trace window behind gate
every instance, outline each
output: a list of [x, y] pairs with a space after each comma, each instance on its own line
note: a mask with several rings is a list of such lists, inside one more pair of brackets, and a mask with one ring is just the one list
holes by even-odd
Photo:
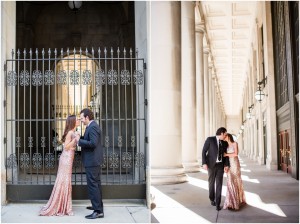
[[[7, 184], [40, 184], [44, 185], [53, 184], [55, 180], [59, 158], [63, 148], [61, 140], [67, 116], [72, 114], [79, 115], [82, 108], [89, 107], [94, 112], [95, 120], [102, 130], [101, 140], [104, 153], [104, 159], [101, 169], [102, 184], [134, 184], [145, 183], [145, 132], [146, 128], [145, 109], [145, 83], [144, 60], [139, 59], [136, 52], [123, 50], [100, 49], [81, 50], [81, 49], [65, 50], [28, 50], [12, 52], [12, 59], [6, 61], [6, 86], [5, 93], [6, 111], [5, 118], [6, 124], [5, 133], [6, 145], [5, 152], [6, 160]], [[76, 185], [86, 185], [84, 168], [81, 162], [81, 149], [77, 146], [73, 166], [72, 182]], [[85, 126], [81, 126], [77, 129], [83, 134], [85, 130]]]

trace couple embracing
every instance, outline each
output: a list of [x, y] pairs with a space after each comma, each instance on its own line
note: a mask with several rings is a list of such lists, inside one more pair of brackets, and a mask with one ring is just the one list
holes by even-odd
[[[92, 214], [85, 216], [85, 218], [90, 219], [103, 218], [104, 216], [101, 185], [100, 173], [101, 171], [100, 167], [103, 159], [103, 152], [101, 146], [101, 133], [99, 125], [94, 120], [93, 112], [90, 109], [86, 108], [80, 112], [80, 118], [77, 119], [75, 115], [68, 116], [62, 140], [64, 144], [63, 151], [59, 159], [59, 165], [56, 180], [49, 200], [45, 206], [40, 211], [39, 215], [44, 216], [54, 216], [73, 215], [72, 206], [72, 185], [71, 181], [72, 177], [72, 167], [76, 146], [81, 146], [82, 161], [85, 168], [86, 174], [88, 193], [89, 198], [91, 201], [92, 206], [88, 206], [87, 209], [94, 210]], [[80, 134], [76, 132], [76, 128], [80, 125], [80, 120], [86, 127], [84, 136], [80, 136]]]
[[227, 173], [227, 191], [223, 209], [229, 209], [238, 210], [240, 206], [246, 203], [244, 191], [242, 182], [241, 175], [240, 165], [238, 157], [238, 144], [234, 140], [232, 135], [227, 132], [226, 128], [222, 127], [217, 130], [216, 136], [208, 137], [205, 142], [203, 147], [202, 156], [202, 164], [204, 169], [208, 171], [209, 197], [212, 206], [216, 206], [217, 211], [221, 210], [221, 205], [220, 207], [223, 180], [223, 176], [224, 172]]

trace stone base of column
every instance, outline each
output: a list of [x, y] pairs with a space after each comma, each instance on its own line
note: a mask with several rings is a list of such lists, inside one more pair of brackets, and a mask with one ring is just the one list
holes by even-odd
[[189, 162], [183, 163], [184, 170], [186, 173], [190, 173], [199, 172], [200, 170], [200, 166], [198, 162], [196, 161], [194, 162]]
[[184, 168], [182, 167], [151, 167], [151, 185], [173, 184], [184, 183], [182, 182], [187, 182], [187, 176], [184, 171]]
[[258, 159], [257, 155], [253, 154], [252, 157], [253, 160], [257, 161], [257, 157]]
[[277, 161], [273, 160], [271, 160], [267, 158], [266, 162], [266, 166], [268, 170], [278, 170], [278, 168]]
[[6, 195], [6, 173], [5, 171], [1, 171], [1, 197], [2, 195], [1, 200], [1, 205], [3, 206], [7, 204]]
[[264, 158], [259, 156], [257, 159], [259, 165], [264, 165]]

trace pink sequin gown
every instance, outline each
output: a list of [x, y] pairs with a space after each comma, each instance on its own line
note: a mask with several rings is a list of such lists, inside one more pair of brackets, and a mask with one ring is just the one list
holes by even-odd
[[[237, 156], [235, 157], [229, 157], [230, 164], [230, 168], [227, 174], [227, 191], [225, 201], [223, 207], [223, 209], [228, 209], [226, 208], [237, 210], [239, 210], [240, 206], [244, 204], [246, 204], [246, 200], [242, 181], [241, 176], [240, 163], [238, 158]], [[233, 153], [234, 151], [233, 147], [228, 147], [227, 152], [228, 153]]]
[[[56, 180], [49, 200], [45, 206], [44, 205], [39, 214], [41, 216], [54, 216], [73, 215], [72, 206], [72, 186], [71, 182], [72, 172], [72, 167], [74, 156], [74, 150], [72, 149], [66, 150], [64, 149], [61, 155], [59, 161], [59, 165]], [[73, 134], [72, 139], [75, 138]]]

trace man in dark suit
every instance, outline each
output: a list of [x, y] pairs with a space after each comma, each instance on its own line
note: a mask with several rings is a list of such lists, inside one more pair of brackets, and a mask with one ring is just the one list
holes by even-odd
[[221, 210], [220, 204], [221, 202], [221, 195], [224, 171], [227, 172], [229, 167], [229, 161], [228, 157], [224, 157], [224, 152], [227, 152], [227, 146], [228, 146], [227, 142], [223, 141], [226, 137], [227, 131], [224, 127], [220, 127], [217, 131], [215, 136], [208, 137], [205, 142], [203, 147], [202, 156], [202, 164], [204, 169], [209, 171], [208, 172], [209, 194], [209, 198], [211, 202], [211, 205], [216, 206], [216, 210]]
[[100, 174], [101, 170], [100, 166], [101, 166], [103, 159], [103, 153], [101, 145], [101, 133], [99, 125], [94, 121], [94, 117], [93, 113], [90, 109], [86, 108], [80, 112], [80, 119], [83, 124], [87, 126], [83, 137], [77, 136], [78, 144], [81, 148], [82, 157], [82, 161], [85, 168], [86, 174], [88, 191], [88, 195], [91, 201], [92, 205], [86, 208], [95, 211], [90, 215], [85, 216], [85, 218], [90, 219], [103, 218], [104, 214], [102, 198], [102, 194]]

